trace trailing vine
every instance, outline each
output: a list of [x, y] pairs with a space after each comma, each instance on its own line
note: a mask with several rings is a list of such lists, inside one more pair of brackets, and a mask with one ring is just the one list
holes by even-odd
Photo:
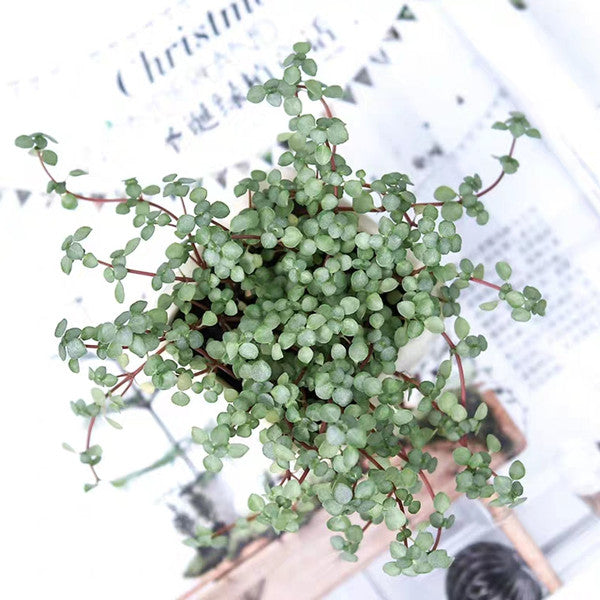
[[[317, 65], [309, 55], [310, 45], [300, 41], [285, 60], [283, 76], [249, 88], [248, 100], [281, 106], [290, 117], [287, 148], [272, 171], [255, 170], [234, 187], [235, 197], [247, 199], [247, 205], [231, 218], [228, 204], [209, 200], [207, 191], [195, 179], [169, 174], [158, 184], [143, 184], [135, 178], [127, 179], [123, 198], [100, 199], [79, 194], [49, 171], [59, 159], [49, 145], [56, 141], [41, 132], [17, 137], [16, 145], [31, 151], [49, 176], [48, 191], [58, 194], [65, 208], [74, 210], [79, 202], [112, 203], [119, 215], [130, 215], [138, 235], [106, 257], [87, 248], [91, 228], [84, 225], [64, 240], [61, 268], [68, 275], [76, 263], [101, 271], [121, 304], [125, 298], [124, 281], [131, 276], [148, 278], [156, 300], [133, 302], [112, 321], [77, 328], [62, 320], [55, 329], [60, 357], [77, 373], [82, 358], [91, 352], [111, 366], [116, 360], [124, 372], [112, 373], [106, 365], [89, 369], [91, 400], [72, 402], [73, 411], [89, 423], [80, 461], [90, 466], [93, 480], [85, 489], [98, 485], [102, 448], [94, 441], [94, 427], [101, 418], [120, 428], [114, 417], [131, 387], [148, 381], [158, 390], [172, 390], [171, 400], [182, 408], [191, 402], [220, 402], [223, 408], [212, 431], [191, 427], [192, 440], [205, 449], [204, 468], [218, 473], [225, 459], [241, 457], [249, 448], [241, 441], [257, 434], [280, 482], [264, 493], [249, 496], [249, 516], [217, 530], [200, 529], [187, 542], [194, 546], [223, 546], [232, 528], [295, 532], [306, 515], [321, 505], [330, 515], [331, 542], [345, 560], [354, 561], [366, 529], [379, 524], [397, 533], [384, 571], [392, 575], [425, 573], [452, 562], [441, 545], [443, 531], [453, 524], [448, 495], [433, 488], [429, 478], [438, 464], [426, 447], [435, 435], [455, 443], [456, 489], [470, 498], [492, 498], [494, 503], [513, 506], [522, 501], [524, 466], [516, 460], [505, 477], [491, 470], [491, 455], [502, 448], [495, 435], [487, 435], [487, 450], [470, 448], [468, 439], [487, 418], [487, 406], [481, 403], [472, 417], [467, 412], [463, 359], [477, 357], [488, 345], [461, 314], [460, 298], [474, 284], [490, 288], [490, 300], [480, 306], [489, 311], [501, 304], [519, 322], [544, 313], [546, 304], [536, 287], [513, 288], [510, 265], [500, 260], [488, 281], [483, 266], [466, 259], [445, 262], [463, 246], [456, 222], [468, 216], [483, 226], [490, 217], [484, 197], [520, 165], [514, 156], [518, 138], [540, 136], [520, 112], [493, 126], [510, 134], [507, 154], [499, 157], [500, 173], [486, 188], [478, 174], [467, 176], [457, 187], [438, 186], [432, 200], [417, 201], [408, 176], [395, 171], [368, 182], [364, 170], [353, 170], [337, 149], [349, 139], [346, 124], [335, 116], [329, 101], [342, 95], [342, 88], [316, 80]], [[449, 352], [431, 382], [397, 370], [397, 360], [426, 331], [444, 338]], [[161, 228], [171, 228], [173, 236], [161, 265], [142, 269], [129, 265], [137, 250]], [[425, 515], [417, 495], [422, 488], [433, 500], [434, 512]], [[150, 199], [160, 195], [179, 199], [183, 212]], [[453, 371], [459, 374], [460, 395], [446, 389]], [[316, 102], [324, 117], [304, 112], [306, 102]], [[373, 216], [376, 232], [369, 232], [363, 218]], [[69, 177], [85, 174], [78, 168]]]

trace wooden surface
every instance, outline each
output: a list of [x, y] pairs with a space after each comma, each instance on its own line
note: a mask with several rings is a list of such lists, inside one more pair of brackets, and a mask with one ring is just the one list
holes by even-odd
[[536, 543], [518, 519], [514, 511], [506, 507], [500, 507], [490, 506], [488, 502], [484, 503], [492, 516], [497, 526], [501, 529], [541, 584], [552, 594], [562, 587], [562, 583], [552, 566]]
[[[338, 553], [330, 545], [331, 532], [325, 527], [330, 515], [321, 509], [300, 531], [263, 544], [261, 540], [249, 545], [237, 562], [226, 561], [197, 580], [196, 585], [178, 600], [312, 600], [321, 598], [345, 579], [366, 567], [368, 563], [387, 550], [390, 542], [394, 540], [396, 533], [387, 529], [383, 524], [371, 527], [366, 531], [358, 553], [359, 561], [352, 563], [341, 560]], [[428, 451], [439, 460], [438, 467], [434, 474], [428, 476], [435, 492], [444, 491], [453, 500], [460, 496], [455, 490], [454, 477], [458, 469], [450, 453], [457, 446], [449, 442], [439, 442], [428, 447]], [[525, 439], [492, 392], [483, 393], [484, 398], [501, 429], [513, 442], [513, 456], [525, 447]], [[423, 489], [417, 496], [422, 503], [422, 511], [410, 520], [413, 525], [417, 523], [420, 515], [427, 516], [433, 511], [432, 501]], [[499, 454], [492, 463], [495, 469], [508, 458]]]

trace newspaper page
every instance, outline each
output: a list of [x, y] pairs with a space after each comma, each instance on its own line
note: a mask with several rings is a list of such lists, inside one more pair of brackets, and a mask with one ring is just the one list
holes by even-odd
[[[285, 125], [285, 117], [268, 107], [249, 107], [243, 98], [249, 86], [275, 73], [292, 40], [306, 38], [314, 43], [323, 80], [344, 84], [344, 97], [334, 104], [334, 113], [348, 123], [351, 137], [344, 154], [354, 169], [364, 168], [371, 178], [391, 170], [409, 173], [420, 201], [428, 201], [439, 184], [456, 186], [464, 176], [478, 172], [486, 184], [498, 175], [499, 165], [492, 155], [506, 154], [508, 136], [490, 127], [519, 107], [497, 77], [433, 4], [420, 2], [414, 11], [401, 3], [246, 1], [234, 2], [179, 2], [126, 40], [35, 78], [8, 84], [3, 93], [12, 108], [8, 129], [16, 135], [28, 130], [31, 114], [45, 131], [60, 138], [61, 167], [91, 169], [84, 193], [122, 194], [120, 180], [135, 174], [150, 182], [171, 170], [203, 180], [211, 193], [227, 202], [235, 182], [254, 168], [269, 168], [282, 150], [273, 139]], [[166, 457], [163, 468], [150, 469], [124, 492], [100, 488], [82, 499], [65, 501], [82, 475], [77, 463], [59, 447], [62, 439], [76, 446], [84, 431], [71, 415], [67, 402], [87, 395], [87, 376], [72, 376], [58, 360], [50, 332], [64, 315], [74, 324], [113, 318], [112, 289], [93, 271], [63, 278], [58, 267], [63, 236], [83, 224], [94, 224], [97, 248], [112, 247], [129, 239], [127, 220], [115, 218], [111, 207], [81, 206], [74, 214], [62, 210], [56, 200], [38, 192], [45, 185], [32, 162], [12, 153], [0, 180], [0, 266], [10, 279], [18, 281], [22, 292], [16, 314], [5, 325], [5, 334], [13, 341], [8, 359], [30, 351], [19, 310], [36, 315], [35, 370], [15, 362], [19, 382], [31, 378], [44, 383], [34, 390], [35, 417], [26, 403], [10, 409], [13, 429], [5, 439], [18, 447], [26, 429], [33, 429], [47, 446], [42, 465], [53, 464], [59, 474], [40, 476], [56, 493], [48, 502], [57, 519], [90, 531], [100, 549], [108, 549], [118, 562], [135, 554], [135, 569], [146, 567], [143, 583], [123, 566], [117, 575], [130, 593], [144, 588], [145, 598], [168, 598], [190, 585], [179, 576], [190, 562], [190, 553], [173, 527], [173, 516], [190, 514], [180, 490], [200, 473], [202, 454], [186, 445], [186, 460], [168, 456], [174, 441], [187, 443], [190, 422], [207, 423], [218, 411], [207, 413], [206, 406], [187, 407], [185, 420], [165, 396], [148, 411], [125, 411], [120, 419], [125, 431], [102, 427], [103, 466], [113, 479], [139, 471]], [[491, 222], [483, 228], [468, 220], [460, 221], [464, 254], [485, 265], [488, 278], [493, 280], [495, 260], [510, 262], [515, 286], [531, 282], [548, 298], [548, 316], [525, 324], [515, 324], [503, 305], [492, 312], [480, 312], [478, 305], [494, 297], [494, 291], [473, 286], [463, 292], [464, 310], [474, 332], [486, 335], [490, 349], [467, 367], [468, 378], [494, 387], [528, 437], [529, 494], [541, 493], [549, 460], [558, 460], [561, 445], [571, 436], [598, 436], [600, 421], [595, 384], [599, 378], [594, 349], [600, 337], [600, 317], [597, 310], [600, 248], [597, 213], [544, 142], [527, 139], [517, 145], [518, 173], [505, 178], [486, 200]], [[262, 469], [227, 467], [217, 483], [217, 493], [234, 497], [221, 513], [222, 519], [244, 512], [247, 493], [261, 484]], [[128, 281], [127, 299], [150, 297], [147, 281]], [[560, 420], [566, 439], [548, 440], [545, 428]], [[85, 91], [94, 88], [98, 95], [84, 113], [77, 108]], [[81, 577], [69, 583], [73, 591], [94, 573], [81, 562]], [[35, 515], [30, 529], [60, 532]], [[38, 490], [39, 479], [28, 481], [14, 473], [23, 490]], [[75, 79], [80, 83], [70, 99], [58, 93]], [[431, 348], [435, 359], [449, 352], [443, 341]], [[252, 448], [245, 464], [259, 464], [260, 449]], [[32, 446], [24, 455], [34, 465], [39, 448]], [[147, 263], [161, 261], [148, 246]], [[118, 525], [121, 548], [113, 548]], [[156, 540], [147, 543], [149, 522]], [[85, 546], [88, 535], [72, 541]], [[31, 104], [32, 94], [45, 102]], [[579, 409], [570, 410], [576, 397]]]

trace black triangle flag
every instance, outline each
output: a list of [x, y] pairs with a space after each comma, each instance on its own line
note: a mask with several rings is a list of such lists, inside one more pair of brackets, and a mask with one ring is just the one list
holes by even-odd
[[[91, 194], [91, 197], [97, 199], [102, 200], [106, 198], [106, 194], [93, 193], [95, 194]], [[102, 210], [103, 206], [104, 208], [105, 203], [101, 202], [95, 202], [94, 204], [98, 210]]]
[[385, 36], [384, 41], [401, 41], [401, 36], [399, 32], [392, 26], [386, 31], [386, 35]]
[[250, 168], [250, 163], [247, 161], [244, 161], [237, 163], [234, 165], [236, 169], [245, 172]]
[[243, 600], [260, 600], [263, 596], [266, 582], [266, 578], [264, 578], [250, 588], [246, 590], [242, 596]]
[[369, 58], [372, 62], [379, 64], [388, 64], [390, 61], [389, 57], [383, 48], [379, 48], [378, 51], [371, 55]]
[[341, 99], [349, 103], [356, 104], [357, 102], [354, 96], [350, 87], [351, 86], [346, 86], [346, 87], [343, 92]]
[[23, 206], [31, 194], [31, 192], [27, 190], [16, 190], [16, 193], [20, 204]]
[[415, 15], [407, 5], [404, 5], [399, 14], [398, 15], [397, 20], [416, 20], [416, 16]]
[[226, 187], [226, 178], [227, 168], [226, 168], [221, 171], [216, 173], [215, 176], [216, 181], [224, 188]]
[[273, 154], [271, 150], [266, 151], [261, 157], [263, 161], [270, 165], [273, 165]]
[[373, 84], [369, 74], [366, 67], [362, 67], [354, 77], [353, 80], [368, 86], [372, 86]]

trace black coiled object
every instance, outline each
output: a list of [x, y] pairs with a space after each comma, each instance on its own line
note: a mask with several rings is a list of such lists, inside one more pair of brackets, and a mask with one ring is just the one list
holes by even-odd
[[471, 545], [462, 550], [456, 557], [447, 574], [446, 583], [446, 592], [448, 600], [540, 600], [542, 596], [542, 590], [539, 584], [529, 572], [514, 550], [501, 544], [485, 542], [480, 542]]

